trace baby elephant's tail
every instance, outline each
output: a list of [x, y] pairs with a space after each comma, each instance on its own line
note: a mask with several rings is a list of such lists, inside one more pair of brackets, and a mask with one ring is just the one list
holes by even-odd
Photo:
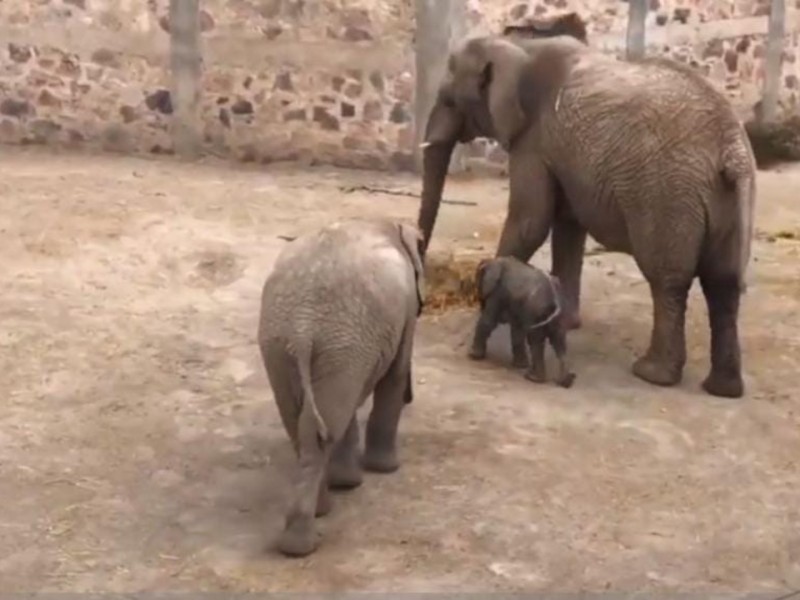
[[547, 325], [560, 316], [562, 312], [561, 299], [562, 295], [560, 281], [555, 275], [546, 275], [551, 289], [552, 298], [554, 302], [554, 308], [551, 314], [544, 319], [528, 327], [529, 330], [538, 329]]
[[317, 442], [320, 448], [327, 444], [329, 440], [329, 431], [316, 404], [312, 385], [310, 368], [312, 360], [312, 352], [310, 347], [298, 353], [296, 357], [302, 393], [301, 406], [298, 427], [300, 431], [307, 431], [312, 428], [316, 431]]

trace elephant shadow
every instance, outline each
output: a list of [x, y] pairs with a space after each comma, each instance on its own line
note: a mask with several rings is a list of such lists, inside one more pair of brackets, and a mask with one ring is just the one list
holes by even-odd
[[[581, 386], [581, 375], [590, 372], [592, 384], [606, 383], [612, 385], [629, 375], [628, 365], [636, 355], [636, 337], [632, 336], [619, 339], [619, 324], [600, 319], [592, 321], [590, 325], [584, 324], [581, 329], [567, 332], [567, 358], [577, 376], [576, 385]], [[512, 358], [509, 324], [499, 324], [492, 333], [487, 343], [487, 355], [485, 360], [488, 364], [505, 369], [512, 369]], [[546, 355], [548, 378], [552, 377], [556, 364], [552, 348], [546, 347]], [[460, 352], [466, 354], [467, 341], [461, 345]], [[614, 344], [607, 341], [614, 340]]]

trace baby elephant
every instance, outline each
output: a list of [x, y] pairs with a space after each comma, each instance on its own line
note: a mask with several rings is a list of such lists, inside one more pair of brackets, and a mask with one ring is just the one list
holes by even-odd
[[511, 256], [481, 260], [476, 271], [476, 280], [480, 301], [481, 312], [476, 326], [470, 358], [477, 360], [485, 358], [487, 340], [498, 323], [509, 323], [511, 330], [511, 341], [514, 367], [528, 367], [525, 344], [527, 338], [531, 354], [530, 366], [525, 376], [531, 381], [542, 382], [546, 380], [544, 353], [545, 338], [549, 339], [559, 361], [559, 373], [555, 383], [566, 388], [571, 387], [576, 376], [569, 370], [566, 359], [566, 330], [561, 315], [563, 300], [560, 283], [557, 278]]
[[[293, 502], [287, 514], [284, 529], [278, 541], [278, 550], [289, 556], [303, 556], [312, 553], [320, 543], [313, 519], [331, 510], [328, 488], [354, 488], [362, 483], [362, 468], [374, 472], [387, 473], [397, 470], [396, 434], [402, 408], [412, 401], [411, 359], [415, 325], [422, 308], [424, 278], [419, 249], [420, 237], [416, 227], [384, 220], [354, 220], [335, 223], [291, 242], [280, 254], [263, 290], [258, 339], [260, 351], [284, 427], [292, 441], [299, 463]], [[355, 411], [373, 394], [373, 406], [367, 422], [364, 457], [359, 456], [359, 429]]]

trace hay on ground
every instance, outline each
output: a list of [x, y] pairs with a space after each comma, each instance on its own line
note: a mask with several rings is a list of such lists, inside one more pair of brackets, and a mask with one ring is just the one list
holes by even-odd
[[439, 314], [454, 308], [468, 308], [478, 305], [477, 291], [475, 283], [475, 274], [479, 262], [488, 256], [475, 254], [430, 254], [426, 259], [425, 273], [426, 279], [426, 305], [424, 309], [424, 314]]

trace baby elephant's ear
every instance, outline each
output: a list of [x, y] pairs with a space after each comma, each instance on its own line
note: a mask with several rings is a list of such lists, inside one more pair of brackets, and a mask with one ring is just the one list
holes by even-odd
[[424, 270], [421, 258], [420, 249], [422, 241], [422, 237], [418, 229], [411, 225], [401, 222], [398, 226], [400, 240], [414, 269], [416, 285], [416, 291], [419, 305], [417, 316], [421, 314], [424, 303], [425, 293]]

